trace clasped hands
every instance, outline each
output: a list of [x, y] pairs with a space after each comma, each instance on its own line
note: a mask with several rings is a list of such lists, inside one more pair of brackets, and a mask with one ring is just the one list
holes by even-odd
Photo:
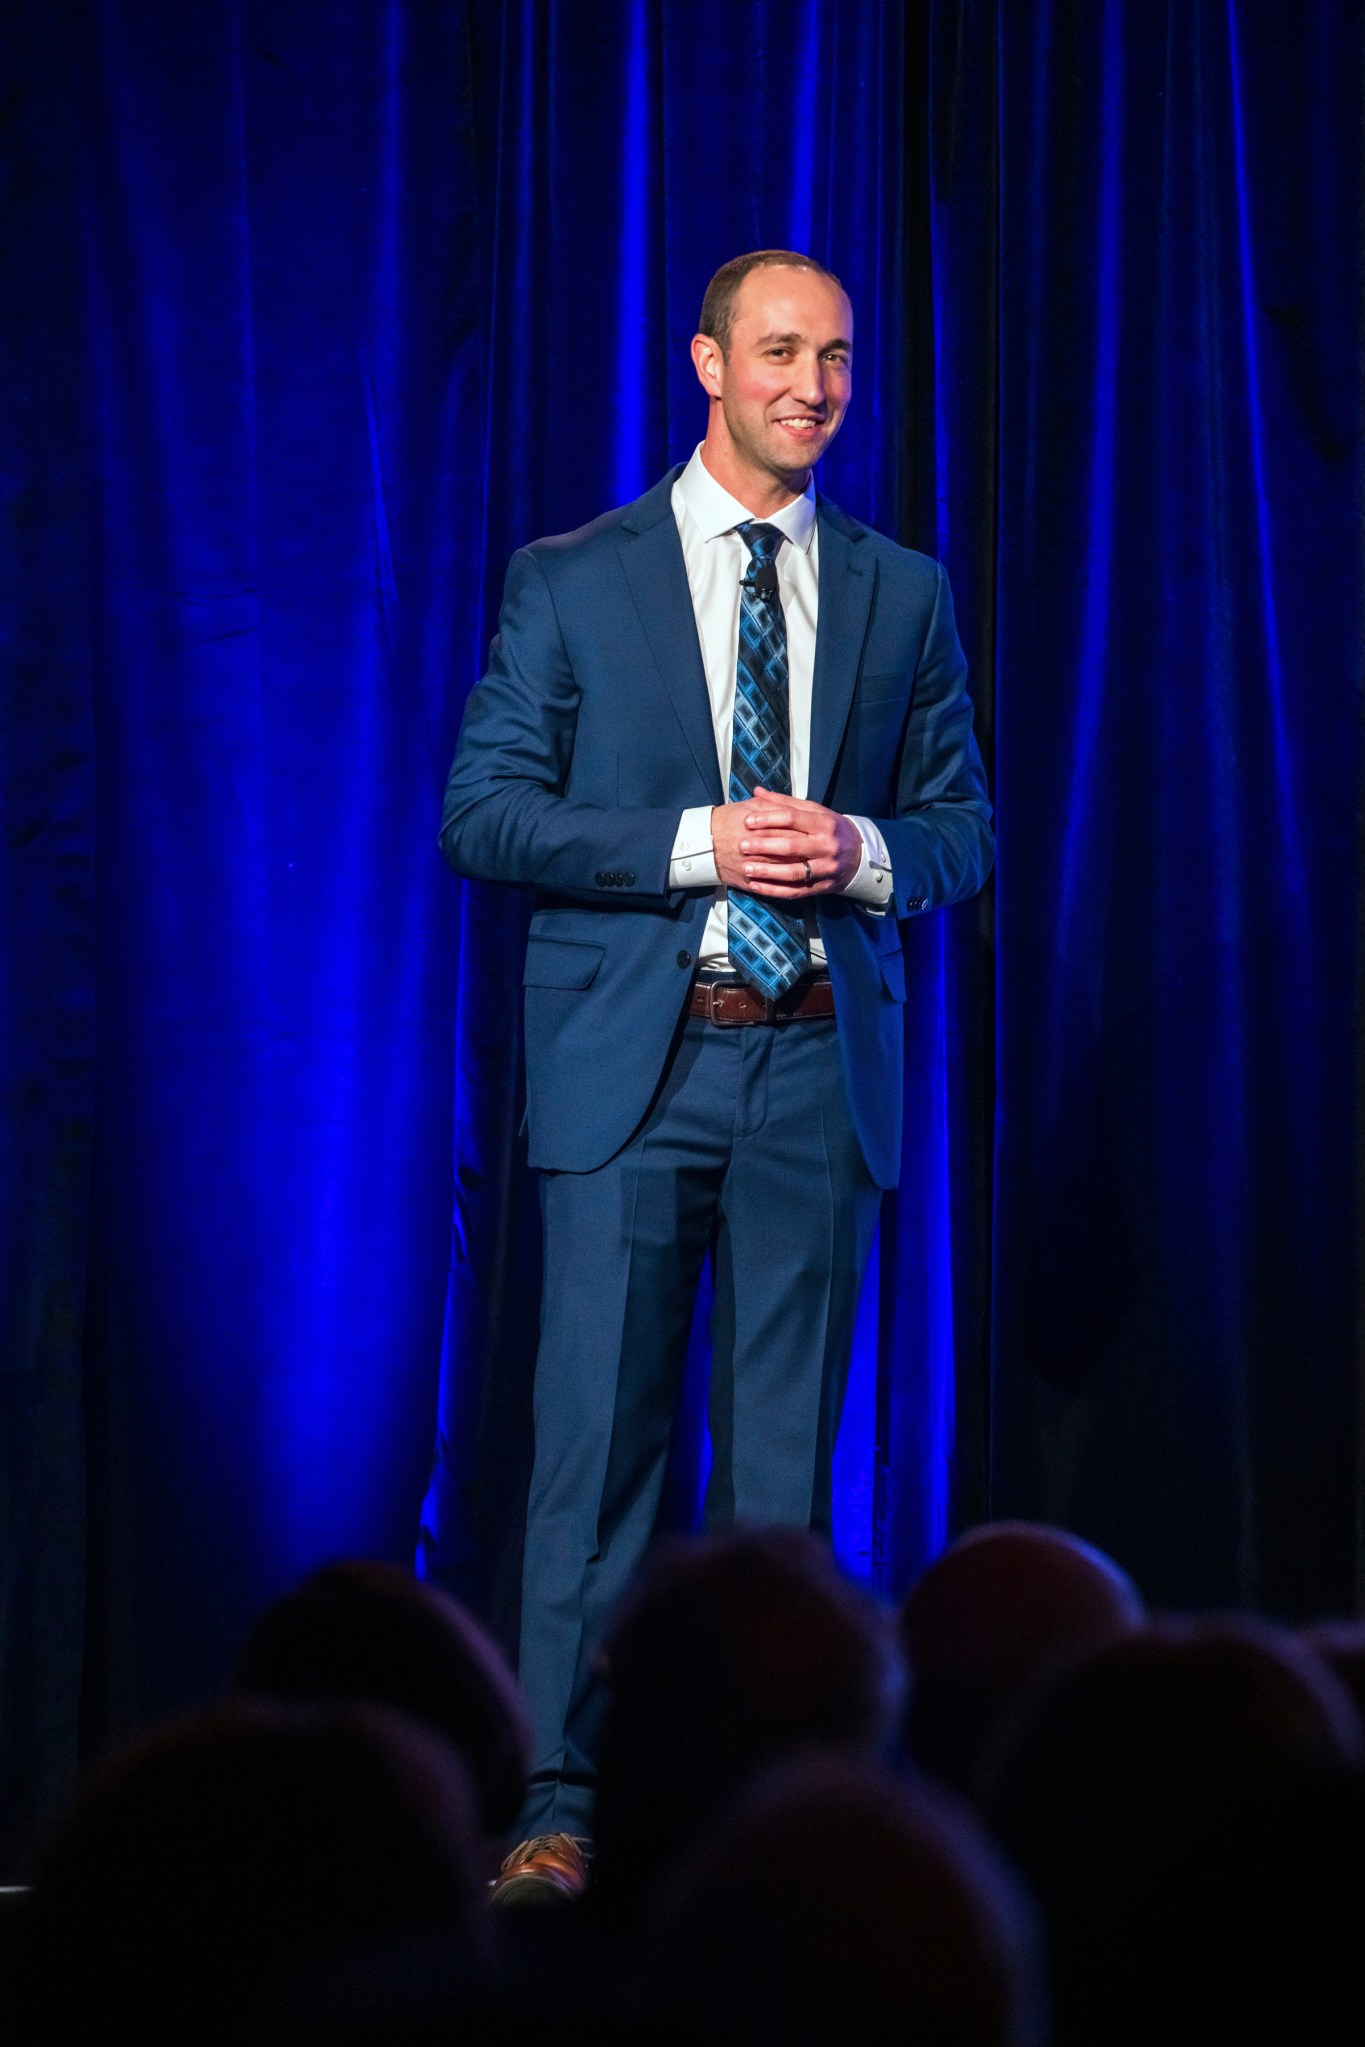
[[862, 837], [845, 816], [814, 802], [757, 788], [751, 800], [713, 807], [711, 818], [712, 842], [719, 881], [726, 886], [779, 901], [843, 891], [858, 870], [863, 851]]

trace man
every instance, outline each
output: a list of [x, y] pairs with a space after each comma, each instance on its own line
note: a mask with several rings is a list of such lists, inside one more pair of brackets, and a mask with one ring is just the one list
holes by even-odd
[[524, 1826], [537, 1837], [589, 1831], [599, 1687], [593, 1660], [602, 1625], [647, 1545], [658, 1504], [695, 1287], [709, 1249], [715, 1277], [708, 1526], [746, 1520], [830, 1528], [830, 1472], [859, 1284], [881, 1196], [899, 1176], [905, 981], [898, 922], [974, 893], [992, 862], [989, 808], [943, 570], [816, 499], [810, 472], [842, 423], [851, 391], [852, 310], [835, 276], [804, 255], [763, 250], [726, 263], [709, 285], [691, 355], [708, 404], [705, 438], [690, 460], [635, 503], [514, 556], [488, 672], [471, 695], [446, 795], [441, 846], [457, 871], [536, 889], [524, 980], [530, 1162], [543, 1172], [545, 1283], [534, 1401], [536, 1444], [524, 1563], [521, 1674], [536, 1725], [536, 1761]]

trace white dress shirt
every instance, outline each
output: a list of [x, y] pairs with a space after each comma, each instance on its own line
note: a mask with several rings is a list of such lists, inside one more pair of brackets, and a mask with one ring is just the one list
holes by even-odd
[[[740, 586], [750, 567], [750, 551], [735, 529], [755, 516], [710, 476], [698, 447], [672, 489], [671, 505], [679, 530], [702, 655], [723, 788], [728, 788], [737, 669]], [[818, 610], [818, 531], [813, 484], [804, 494], [760, 522], [778, 528], [785, 537], [775, 560], [787, 635], [791, 787], [795, 797], [807, 796], [811, 702]], [[679, 890], [709, 888], [715, 891], [699, 949], [700, 966], [716, 972], [729, 967], [727, 891], [719, 885], [711, 837], [711, 805], [683, 810], [671, 857], [669, 887]], [[864, 842], [859, 867], [842, 893], [881, 915], [892, 897], [893, 876], [884, 839], [871, 820], [856, 815], [849, 819]], [[822, 966], [826, 959], [814, 914], [806, 917], [806, 933], [814, 962]]]

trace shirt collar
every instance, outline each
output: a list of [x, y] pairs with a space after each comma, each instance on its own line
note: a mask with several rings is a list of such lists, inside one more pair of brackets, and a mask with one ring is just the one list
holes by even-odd
[[[736, 526], [756, 517], [718, 483], [703, 463], [700, 443], [677, 481], [684, 506], [705, 542], [733, 531]], [[761, 522], [777, 527], [788, 541], [808, 553], [816, 525], [816, 505], [813, 481], [803, 494]]]

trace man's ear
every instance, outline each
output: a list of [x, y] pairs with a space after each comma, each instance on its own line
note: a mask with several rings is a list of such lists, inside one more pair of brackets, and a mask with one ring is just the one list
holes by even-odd
[[724, 355], [718, 343], [710, 336], [699, 333], [694, 336], [691, 345], [691, 355], [700, 383], [710, 399], [719, 400], [723, 389]]

